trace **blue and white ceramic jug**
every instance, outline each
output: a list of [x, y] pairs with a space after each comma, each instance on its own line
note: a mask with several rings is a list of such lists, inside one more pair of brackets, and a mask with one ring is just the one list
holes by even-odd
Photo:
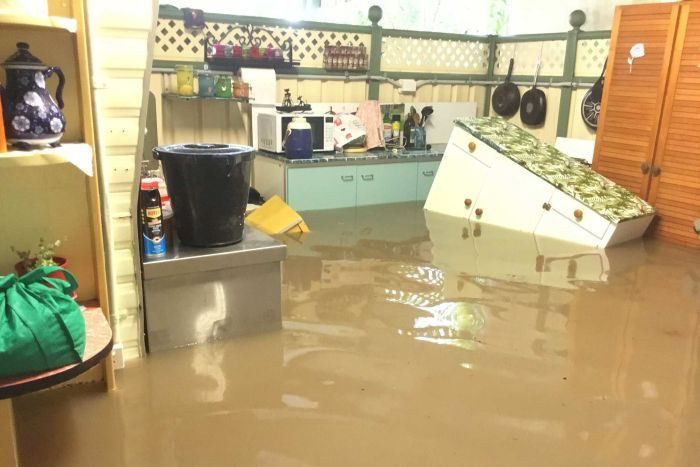
[[[61, 110], [63, 106], [62, 94], [65, 81], [62, 71], [57, 67], [48, 67], [29, 52], [29, 44], [20, 41], [17, 45], [17, 51], [2, 64], [6, 74], [6, 83], [4, 88], [0, 87], [0, 97], [2, 101], [5, 129], [8, 143], [23, 149], [28, 149], [33, 145], [45, 145], [58, 146], [65, 129], [65, 118]], [[55, 73], [59, 79], [55, 101], [46, 89], [46, 80]]]

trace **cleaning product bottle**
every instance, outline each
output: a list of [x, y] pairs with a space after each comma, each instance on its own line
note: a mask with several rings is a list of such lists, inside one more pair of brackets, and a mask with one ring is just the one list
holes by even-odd
[[392, 118], [392, 137], [394, 141], [395, 141], [397, 145], [400, 145], [401, 141], [400, 142], [401, 126], [401, 116], [399, 115], [393, 115]]
[[164, 231], [161, 201], [157, 182], [150, 182], [146, 181], [141, 184], [140, 197], [140, 215], [143, 243], [143, 250], [145, 258], [157, 258], [165, 255], [166, 251], [166, 239]]

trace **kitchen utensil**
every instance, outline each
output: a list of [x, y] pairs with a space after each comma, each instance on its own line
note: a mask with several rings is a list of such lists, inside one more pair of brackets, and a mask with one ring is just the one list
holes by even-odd
[[[31, 145], [49, 144], [53, 146], [58, 145], [65, 129], [65, 118], [61, 110], [64, 105], [62, 93], [65, 83], [65, 78], [60, 68], [46, 66], [36, 57], [29, 52], [29, 44], [20, 41], [17, 45], [17, 51], [1, 65], [6, 71], [6, 88], [0, 87], [0, 99], [2, 103], [7, 143], [26, 149]], [[55, 73], [60, 80], [56, 90], [56, 102], [46, 89], [45, 80]]]
[[528, 125], [535, 126], [540, 125], [545, 121], [547, 106], [547, 101], [545, 93], [541, 89], [537, 88], [537, 80], [541, 65], [542, 49], [535, 68], [533, 87], [524, 93], [521, 100], [520, 109], [520, 117], [522, 122]]
[[590, 90], [588, 90], [584, 96], [581, 107], [581, 114], [585, 124], [592, 129], [597, 129], [599, 116], [601, 111], [602, 98], [605, 78], [604, 77], [607, 64], [607, 59], [604, 64], [602, 72], [599, 78]]
[[432, 106], [425, 106], [421, 111], [421, 118], [419, 127], [420, 126], [424, 127], [427, 122], [428, 117], [434, 113], [434, 110]]
[[517, 86], [511, 81], [514, 64], [514, 59], [511, 57], [509, 65], [508, 73], [503, 83], [499, 84], [493, 93], [492, 100], [492, 107], [497, 114], [506, 117], [511, 117], [516, 113], [520, 105], [520, 92]]

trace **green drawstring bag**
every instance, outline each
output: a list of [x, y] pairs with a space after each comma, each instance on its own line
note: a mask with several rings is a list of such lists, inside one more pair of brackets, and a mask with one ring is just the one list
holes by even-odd
[[[49, 266], [36, 269], [19, 278], [13, 274], [0, 278], [0, 377], [16, 377], [57, 368], [82, 361], [85, 348], [85, 321], [80, 307], [70, 296], [77, 288], [77, 282], [70, 272], [54, 266]], [[65, 280], [48, 276], [58, 271], [64, 274]]]

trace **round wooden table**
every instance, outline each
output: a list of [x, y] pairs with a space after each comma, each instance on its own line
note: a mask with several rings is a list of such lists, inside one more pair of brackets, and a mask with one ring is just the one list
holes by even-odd
[[100, 308], [87, 308], [83, 310], [86, 326], [86, 345], [82, 362], [40, 373], [16, 378], [0, 378], [0, 465], [6, 466], [18, 465], [13, 414], [10, 399], [24, 394], [48, 388], [67, 381], [85, 372], [109, 356], [112, 348], [112, 331]]

